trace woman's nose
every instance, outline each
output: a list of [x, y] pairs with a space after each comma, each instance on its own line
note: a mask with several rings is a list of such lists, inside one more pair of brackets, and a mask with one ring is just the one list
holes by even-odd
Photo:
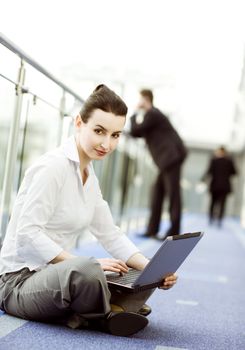
[[109, 138], [105, 138], [101, 144], [101, 147], [106, 150], [110, 148], [110, 139]]

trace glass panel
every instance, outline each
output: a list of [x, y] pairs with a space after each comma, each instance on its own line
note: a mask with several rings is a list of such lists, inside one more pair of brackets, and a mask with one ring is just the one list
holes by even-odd
[[[10, 129], [11, 122], [14, 116], [15, 96], [15, 85], [7, 80], [0, 76], [0, 202], [1, 202], [3, 186], [4, 174], [4, 169], [6, 160], [8, 141]], [[15, 82], [17, 81], [19, 66], [20, 68], [20, 60], [18, 56], [17, 56], [8, 49], [2, 45], [0, 45], [0, 50], [1, 64], [0, 73], [7, 77]]]
[[66, 92], [65, 97], [65, 116], [63, 119], [62, 124], [62, 128], [61, 141], [62, 143], [65, 139], [74, 134], [74, 119], [77, 115], [79, 112], [81, 108], [81, 102], [76, 100], [73, 96]]
[[[9, 82], [4, 79], [0, 77], [0, 203], [2, 203], [3, 187], [4, 176], [6, 160], [8, 145], [10, 130], [11, 123], [14, 116], [15, 96], [15, 86]], [[7, 222], [8, 218], [8, 214], [5, 213], [4, 214], [1, 207], [0, 216], [0, 222], [3, 223]]]
[[17, 188], [18, 188], [22, 180], [26, 170], [36, 159], [44, 153], [56, 147], [59, 141], [61, 124], [60, 120], [59, 111], [51, 107], [38, 99], [37, 100], [35, 105], [30, 97], [27, 103], [26, 112], [22, 114], [21, 123], [21, 131], [20, 129], [21, 137], [18, 152], [18, 156], [15, 173], [17, 174], [16, 178]]
[[79, 112], [81, 108], [82, 104], [81, 102], [76, 100], [73, 96], [68, 93], [66, 93], [65, 96], [65, 110], [67, 115], [70, 116], [75, 117]]
[[15, 94], [15, 86], [9, 82], [0, 77], [0, 201], [2, 193], [4, 176], [4, 171], [7, 153], [8, 141], [10, 129], [11, 122], [14, 114]]
[[61, 88], [48, 78], [31, 66], [29, 64], [25, 63], [26, 71], [25, 82], [25, 86], [29, 88], [31, 93], [33, 93], [38, 96], [47, 101], [51, 104], [55, 106], [56, 108], [60, 108], [60, 102], [63, 95], [63, 89]]
[[1, 65], [0, 69], [0, 73], [15, 82], [17, 82], [18, 78], [18, 72], [20, 65], [20, 58], [8, 49], [2, 45], [0, 45], [0, 61]]
[[201, 178], [204, 174], [209, 159], [210, 153], [207, 151], [189, 150], [188, 156], [183, 166], [182, 176], [182, 180], [181, 182], [182, 186], [183, 202], [183, 207], [184, 211], [191, 212], [206, 212], [207, 208], [207, 193], [201, 186], [199, 190], [199, 185]]
[[71, 117], [67, 116], [63, 118], [62, 123], [62, 131], [60, 141], [61, 139], [60, 143], [62, 143], [70, 136], [74, 134], [74, 119]]

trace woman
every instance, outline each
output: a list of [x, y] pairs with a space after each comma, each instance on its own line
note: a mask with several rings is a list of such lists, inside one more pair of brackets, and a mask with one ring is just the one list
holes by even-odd
[[[118, 335], [130, 335], [145, 327], [148, 321], [138, 310], [149, 296], [136, 295], [136, 297], [124, 296], [123, 307], [110, 305], [113, 299], [106, 283], [104, 271], [126, 273], [129, 266], [141, 270], [149, 263], [133, 243], [114, 224], [107, 203], [103, 200], [97, 179], [90, 160], [103, 159], [115, 149], [124, 126], [128, 107], [114, 92], [104, 85], [99, 85], [89, 97], [75, 120], [76, 133], [58, 148], [45, 154], [32, 166], [27, 170], [15, 203], [1, 252], [0, 283], [0, 308], [12, 315], [31, 320], [44, 321], [62, 321], [71, 327], [87, 326], [92, 327]], [[114, 258], [96, 259], [89, 257], [77, 257], [70, 253], [79, 235], [84, 228], [89, 228], [91, 232]], [[176, 276], [172, 275], [163, 280], [163, 288], [168, 289], [176, 283]], [[136, 311], [133, 306], [137, 297], [141, 302]]]

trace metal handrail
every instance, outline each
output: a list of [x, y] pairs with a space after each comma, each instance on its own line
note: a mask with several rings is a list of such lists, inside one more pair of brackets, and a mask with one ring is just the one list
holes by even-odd
[[[33, 96], [33, 101], [36, 101], [37, 99], [43, 102], [51, 107], [56, 110], [59, 111], [61, 110], [60, 107], [58, 107], [54, 105], [48, 101], [44, 99], [30, 90], [25, 86], [20, 84], [19, 83], [14, 81], [6, 76], [4, 74], [0, 73], [0, 78], [2, 78], [6, 80], [17, 87], [17, 85], [20, 89], [22, 93], [27, 93]], [[64, 117], [69, 115], [65, 113], [64, 112]]]
[[4, 35], [0, 32], [0, 43], [13, 52], [26, 62], [32, 66], [37, 70], [43, 74], [59, 86], [65, 91], [72, 95], [73, 96], [79, 101], [82, 103], [85, 101], [77, 94], [67, 86], [50, 73], [37, 62], [28, 55], [10, 40]]

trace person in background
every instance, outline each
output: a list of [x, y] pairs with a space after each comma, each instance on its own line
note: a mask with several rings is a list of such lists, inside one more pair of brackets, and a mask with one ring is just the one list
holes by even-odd
[[[61, 322], [73, 328], [89, 327], [121, 336], [126, 336], [136, 333], [147, 325], [146, 311], [144, 303], [153, 291], [141, 292], [130, 295], [116, 295], [108, 289], [105, 272], [110, 271], [125, 274], [130, 267], [140, 270], [144, 269], [149, 261], [119, 228], [115, 226], [107, 203], [103, 200], [98, 182], [92, 166], [92, 160], [102, 160], [116, 148], [126, 120], [127, 107], [120, 97], [104, 85], [99, 85], [85, 102], [75, 120], [75, 135], [69, 138], [59, 147], [45, 154], [32, 165], [26, 172], [15, 202], [0, 256], [0, 308], [7, 313], [24, 319], [48, 322]], [[75, 256], [72, 251], [79, 236], [87, 228], [113, 257], [97, 259], [84, 256]], [[162, 289], [168, 289], [176, 283], [177, 275], [171, 275], [162, 280]], [[116, 299], [117, 304], [113, 304]]]
[[187, 155], [187, 151], [183, 142], [179, 135], [172, 125], [167, 117], [158, 109], [153, 106], [153, 94], [151, 90], [147, 89], [140, 90], [140, 97], [136, 112], [131, 118], [131, 135], [134, 137], [143, 137], [145, 140], [154, 161], [158, 169], [158, 174], [155, 183], [153, 187], [150, 217], [146, 231], [143, 236], [156, 238], [160, 228], [163, 202], [166, 195], [169, 199], [170, 227], [162, 239], [164, 240], [166, 236], [180, 234], [181, 214], [182, 208], [180, 182], [182, 164]]
[[202, 181], [209, 180], [209, 189], [211, 197], [210, 201], [209, 212], [209, 220], [211, 224], [215, 218], [217, 218], [219, 226], [222, 224], [222, 220], [225, 212], [225, 207], [228, 194], [232, 191], [231, 182], [231, 177], [237, 174], [236, 168], [232, 159], [228, 154], [224, 146], [220, 146], [214, 153], [214, 154], [210, 160], [207, 170], [202, 178]]

